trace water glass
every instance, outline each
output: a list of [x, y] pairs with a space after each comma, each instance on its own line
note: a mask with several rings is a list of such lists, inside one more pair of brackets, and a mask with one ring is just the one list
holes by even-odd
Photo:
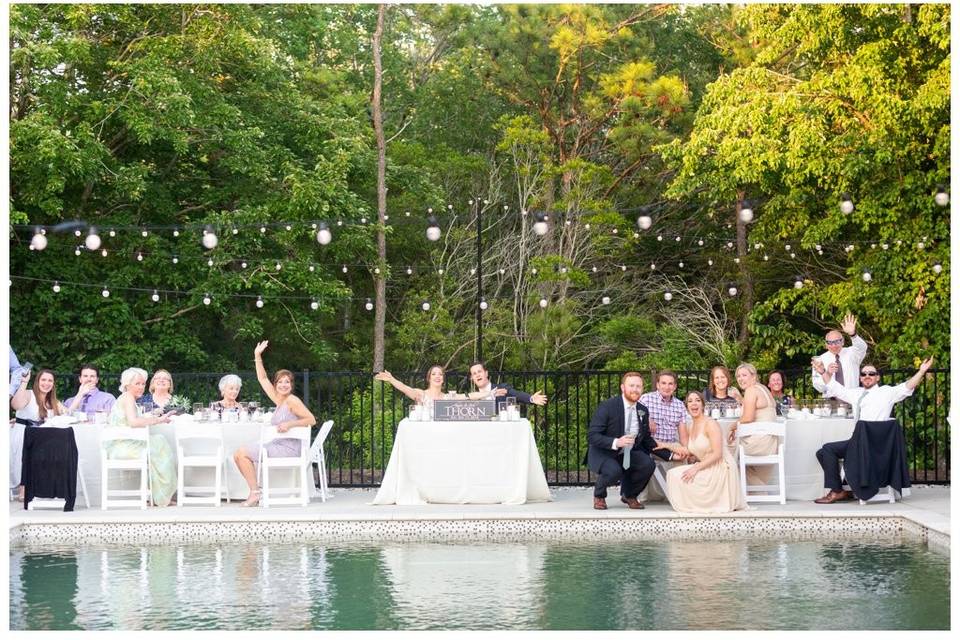
[[203, 404], [198, 402], [199, 403], [193, 403], [193, 416], [198, 417], [204, 407], [203, 408]]
[[155, 407], [154, 403], [151, 401], [147, 401], [142, 403], [143, 413], [146, 414], [152, 414]]
[[108, 415], [106, 411], [100, 410], [95, 413], [95, 424], [106, 424], [108, 421]]

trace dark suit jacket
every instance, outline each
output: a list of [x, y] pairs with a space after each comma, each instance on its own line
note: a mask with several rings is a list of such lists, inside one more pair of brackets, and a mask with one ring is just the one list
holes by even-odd
[[512, 397], [517, 399], [517, 401], [523, 404], [532, 404], [531, 399], [531, 394], [518, 390], [506, 383], [501, 383], [499, 384], [494, 384], [492, 389], [506, 389], [507, 393], [506, 396], [496, 397], [495, 400], [499, 400], [505, 397]]
[[902, 429], [897, 420], [893, 419], [885, 421], [869, 421], [859, 420], [849, 441], [844, 462], [844, 470], [846, 478], [855, 496], [862, 500], [868, 500], [877, 494], [880, 487], [889, 485], [899, 492], [905, 487], [911, 486], [906, 457], [906, 447]]
[[[595, 411], [588, 428], [588, 451], [584, 461], [596, 474], [605, 458], [622, 459], [622, 449], [612, 449], [614, 439], [623, 436], [625, 428], [623, 399], [620, 394], [601, 403]], [[649, 409], [638, 401], [636, 406], [639, 429], [633, 448], [669, 460], [671, 453], [667, 450], [653, 450], [657, 445], [649, 431]]]

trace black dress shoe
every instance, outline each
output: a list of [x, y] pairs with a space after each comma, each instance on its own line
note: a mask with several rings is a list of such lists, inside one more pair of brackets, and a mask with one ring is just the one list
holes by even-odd
[[606, 510], [607, 506], [605, 498], [599, 497], [594, 497], [593, 508], [597, 510]]
[[644, 509], [644, 505], [634, 497], [621, 497], [621, 501], [627, 505], [631, 509]]

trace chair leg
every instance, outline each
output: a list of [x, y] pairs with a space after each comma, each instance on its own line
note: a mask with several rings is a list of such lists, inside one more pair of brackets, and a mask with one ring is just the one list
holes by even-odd
[[320, 457], [318, 463], [320, 475], [320, 490], [322, 503], [327, 501], [327, 476], [325, 464], [325, 458], [321, 447]]
[[178, 498], [177, 507], [182, 508], [184, 503], [183, 498], [184, 498], [185, 470], [182, 460], [183, 456], [181, 451], [178, 460], [178, 471], [177, 492]]
[[90, 510], [90, 503], [87, 491], [85, 480], [78, 461], [78, 478], [79, 484], [86, 508]]
[[215, 468], [215, 487], [213, 499], [215, 507], [219, 508], [221, 505], [222, 483], [223, 479], [222, 474], [222, 465], [217, 465]]
[[105, 465], [101, 463], [101, 509], [106, 510], [108, 509], [108, 501], [107, 497], [108, 493], [108, 484], [109, 472]]

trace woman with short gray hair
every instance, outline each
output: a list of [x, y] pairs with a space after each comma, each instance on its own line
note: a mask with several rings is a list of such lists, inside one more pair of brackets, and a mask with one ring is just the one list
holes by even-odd
[[242, 383], [241, 378], [234, 374], [227, 374], [221, 378], [218, 384], [222, 399], [214, 404], [214, 408], [218, 411], [239, 409], [239, 403], [237, 400]]

